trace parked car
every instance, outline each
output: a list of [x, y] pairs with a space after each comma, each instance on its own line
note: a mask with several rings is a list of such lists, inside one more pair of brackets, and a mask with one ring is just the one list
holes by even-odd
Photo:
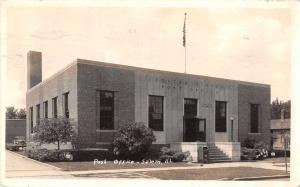
[[17, 151], [22, 150], [26, 147], [26, 142], [24, 137], [20, 136], [16, 136], [13, 141], [13, 143], [7, 143], [6, 145], [6, 149], [13, 151]]

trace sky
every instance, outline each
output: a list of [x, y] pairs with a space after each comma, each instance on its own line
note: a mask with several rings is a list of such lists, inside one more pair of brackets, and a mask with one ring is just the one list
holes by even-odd
[[291, 62], [291, 38], [292, 26], [290, 9], [262, 8], [237, 8], [233, 9], [195, 8], [156, 8], [80, 7], [12, 7], [7, 9], [7, 55], [3, 56], [7, 59], [7, 84], [5, 106], [25, 107], [27, 83], [26, 67], [27, 63], [26, 53], [30, 50], [41, 51], [43, 56], [43, 81], [76, 59], [79, 58], [119, 64], [178, 72], [184, 72], [184, 48], [182, 44], [184, 12], [187, 12], [186, 29], [187, 73], [215, 77], [269, 84], [271, 85], [271, 99], [289, 100], [291, 96], [290, 90], [291, 84], [290, 72]]

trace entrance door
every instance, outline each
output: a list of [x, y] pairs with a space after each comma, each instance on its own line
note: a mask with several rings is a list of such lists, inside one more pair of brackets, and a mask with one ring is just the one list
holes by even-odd
[[185, 98], [184, 101], [184, 120], [183, 129], [184, 127], [183, 136], [183, 140], [189, 142], [193, 142], [197, 140], [198, 133], [198, 119], [196, 118], [197, 114], [197, 99], [187, 98]]
[[198, 134], [197, 140], [201, 142], [206, 142], [206, 120], [204, 119], [199, 119], [199, 123]]
[[183, 128], [184, 132], [183, 137], [183, 141], [188, 142], [197, 142], [195, 141], [205, 142], [206, 140], [206, 121], [205, 119], [191, 118], [184, 118], [184, 124]]
[[198, 130], [197, 131], [198, 127], [198, 119], [196, 118], [185, 118], [184, 121], [184, 141], [189, 142], [194, 142], [197, 140], [198, 132], [197, 134]]

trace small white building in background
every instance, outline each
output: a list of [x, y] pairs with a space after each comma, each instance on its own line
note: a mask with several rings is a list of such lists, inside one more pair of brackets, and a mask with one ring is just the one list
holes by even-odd
[[280, 116], [282, 116], [281, 119], [271, 120], [270, 130], [272, 135], [272, 144], [273, 150], [284, 150], [284, 137], [286, 136], [288, 137], [287, 144], [287, 150], [290, 150], [290, 119], [284, 119], [283, 115]]

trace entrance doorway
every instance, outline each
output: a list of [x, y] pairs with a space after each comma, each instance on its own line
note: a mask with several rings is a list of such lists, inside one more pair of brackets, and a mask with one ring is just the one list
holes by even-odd
[[197, 139], [198, 141], [202, 142], [206, 142], [206, 120], [204, 119], [199, 119], [199, 123], [198, 127], [199, 125], [198, 134], [199, 132]]
[[205, 119], [193, 118], [184, 117], [183, 132], [183, 141], [188, 142], [196, 142], [194, 141], [206, 142], [206, 121]]

